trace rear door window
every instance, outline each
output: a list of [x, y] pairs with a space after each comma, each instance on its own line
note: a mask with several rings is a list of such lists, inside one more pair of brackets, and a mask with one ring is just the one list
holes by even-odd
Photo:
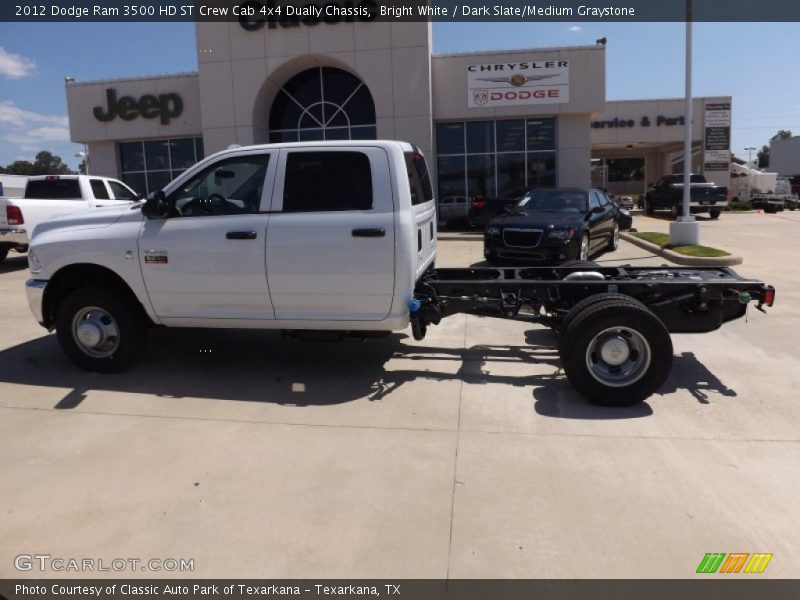
[[25, 194], [25, 199], [52, 199], [75, 200], [82, 200], [78, 179], [67, 179], [53, 178], [55, 179], [33, 180], [28, 182], [26, 187]]
[[110, 196], [108, 190], [105, 185], [104, 181], [99, 179], [90, 179], [90, 185], [95, 199], [110, 199]]
[[411, 193], [412, 205], [418, 205], [433, 200], [433, 191], [425, 160], [419, 152], [414, 153], [405, 153], [405, 157]]
[[369, 210], [373, 207], [372, 173], [368, 156], [360, 151], [332, 151], [312, 152], [291, 152], [287, 155], [283, 197], [283, 212], [311, 212]]

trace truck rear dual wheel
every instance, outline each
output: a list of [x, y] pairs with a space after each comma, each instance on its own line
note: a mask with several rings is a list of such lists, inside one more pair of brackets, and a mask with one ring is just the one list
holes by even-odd
[[126, 368], [138, 359], [145, 349], [147, 337], [147, 327], [138, 308], [131, 301], [120, 294], [115, 294], [96, 287], [77, 290], [64, 299], [58, 309], [56, 319], [57, 338], [64, 352], [73, 363], [86, 370], [100, 372], [115, 372]]
[[0, 263], [2, 263], [6, 258], [9, 251], [8, 248], [0, 248]]
[[603, 294], [588, 298], [576, 305], [562, 332], [562, 337], [559, 341], [559, 352], [566, 375], [573, 387], [593, 403], [606, 406], [626, 406], [641, 402], [658, 390], [664, 383], [671, 369], [673, 358], [673, 349], [669, 332], [657, 316], [639, 301], [621, 294]]

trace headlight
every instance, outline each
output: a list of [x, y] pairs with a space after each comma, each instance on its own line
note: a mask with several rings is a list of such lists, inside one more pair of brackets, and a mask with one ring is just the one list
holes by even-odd
[[29, 268], [32, 274], [37, 274], [41, 272], [43, 268], [40, 260], [38, 255], [34, 249], [29, 247], [28, 252], [28, 256]]
[[486, 235], [491, 236], [499, 236], [501, 233], [501, 228], [496, 226], [490, 226], [486, 228]]
[[551, 239], [566, 240], [570, 240], [574, 236], [575, 232], [575, 228], [570, 228], [563, 230], [553, 230], [549, 232], [549, 236]]

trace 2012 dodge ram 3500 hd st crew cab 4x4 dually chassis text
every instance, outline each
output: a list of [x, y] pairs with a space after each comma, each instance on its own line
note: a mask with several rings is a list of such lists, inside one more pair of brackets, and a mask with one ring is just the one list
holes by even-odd
[[205, 159], [140, 205], [90, 210], [37, 226], [28, 254], [32, 278], [26, 284], [30, 308], [43, 327], [56, 330], [59, 343], [72, 362], [89, 370], [112, 371], [127, 367], [145, 348], [148, 326], [280, 329], [295, 334], [324, 330], [330, 335], [369, 337], [411, 327], [415, 339], [424, 339], [427, 328], [450, 314], [467, 313], [542, 323], [559, 331], [558, 349], [568, 378], [590, 401], [621, 406], [644, 400], [662, 385], [670, 370], [673, 356], [670, 332], [706, 332], [743, 315], [752, 300], [760, 307], [773, 305], [774, 288], [723, 268], [658, 268], [602, 267], [588, 261], [554, 267], [435, 269], [437, 241], [434, 195], [423, 155], [408, 143], [388, 141], [349, 141], [266, 145], [228, 150]]

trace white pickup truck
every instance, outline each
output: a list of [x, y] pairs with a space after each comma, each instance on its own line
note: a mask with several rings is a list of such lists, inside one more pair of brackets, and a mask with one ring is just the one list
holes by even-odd
[[35, 226], [44, 221], [63, 215], [92, 208], [129, 204], [138, 198], [137, 194], [119, 180], [103, 177], [79, 175], [51, 175], [47, 176], [33, 176], [28, 179], [23, 198], [0, 198], [0, 263], [4, 260], [10, 250], [25, 252]]
[[772, 287], [721, 268], [601, 267], [593, 263], [527, 268], [435, 269], [437, 238], [434, 196], [424, 157], [413, 145], [392, 140], [279, 144], [232, 149], [207, 157], [143, 203], [85, 211], [46, 222], [37, 227], [27, 255], [32, 276], [26, 283], [29, 305], [37, 321], [49, 330], [55, 329], [62, 349], [76, 365], [92, 371], [116, 371], [129, 365], [143, 352], [150, 326], [281, 329], [290, 334], [371, 337], [411, 327], [415, 339], [423, 340], [427, 327], [452, 314], [467, 313], [542, 323], [559, 331], [559, 352], [568, 378], [583, 395], [600, 404], [625, 405], [643, 400], [664, 384], [673, 359], [670, 332], [710, 332], [725, 322], [743, 316], [750, 300], [771, 307], [775, 292]]

